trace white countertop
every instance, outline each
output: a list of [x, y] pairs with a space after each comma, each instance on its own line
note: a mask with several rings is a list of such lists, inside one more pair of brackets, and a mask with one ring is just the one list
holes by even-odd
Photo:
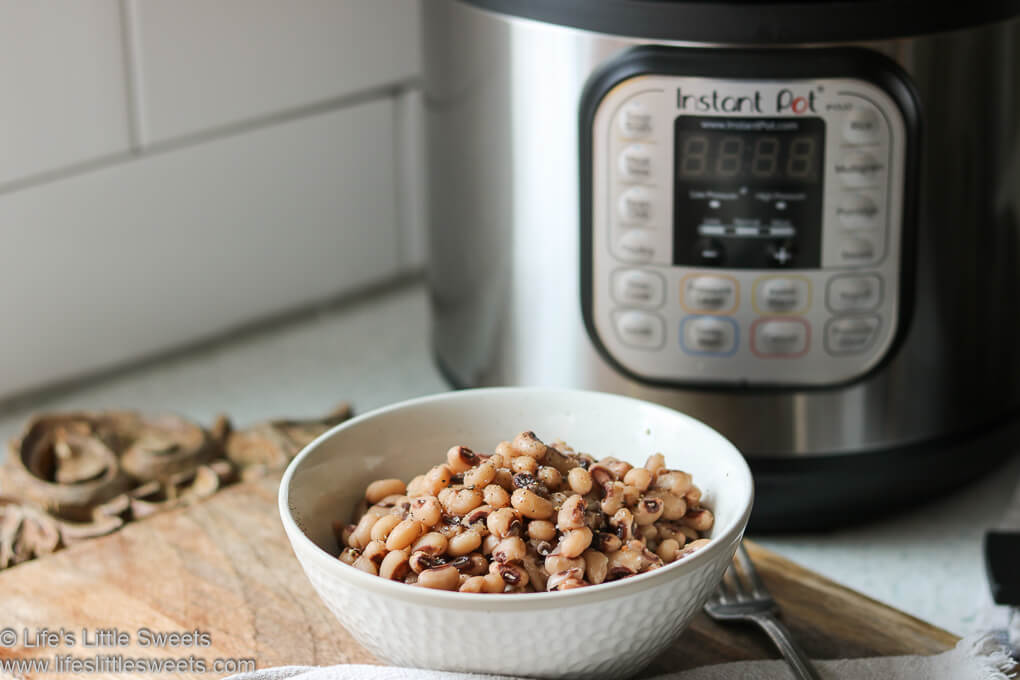
[[[15, 436], [32, 411], [129, 407], [146, 411], [171, 410], [209, 424], [217, 413], [226, 412], [239, 424], [280, 416], [311, 417], [324, 413], [337, 403], [348, 399], [360, 413], [402, 399], [450, 389], [433, 364], [429, 345], [427, 300], [422, 285], [410, 283], [219, 341], [110, 376], [13, 405], [0, 412], [0, 441]], [[925, 506], [862, 526], [825, 533], [753, 537], [764, 545], [839, 582], [960, 635], [980, 629], [987, 620], [983, 612], [990, 602], [981, 553], [982, 532], [997, 521], [1020, 477], [1020, 454], [976, 483]]]

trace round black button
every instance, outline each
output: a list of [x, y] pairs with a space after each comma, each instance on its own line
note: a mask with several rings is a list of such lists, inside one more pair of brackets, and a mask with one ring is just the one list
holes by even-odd
[[695, 245], [695, 256], [699, 263], [703, 265], [714, 266], [721, 266], [725, 259], [725, 248], [720, 240], [712, 238], [700, 238]]
[[768, 264], [773, 267], [786, 267], [791, 266], [795, 258], [796, 250], [794, 242], [788, 239], [788, 240], [770, 242], [766, 250], [766, 255]]

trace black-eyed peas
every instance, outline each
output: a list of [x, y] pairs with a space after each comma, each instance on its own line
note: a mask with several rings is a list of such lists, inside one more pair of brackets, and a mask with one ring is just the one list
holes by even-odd
[[497, 484], [488, 484], [483, 490], [483, 499], [486, 504], [494, 508], [503, 508], [509, 506], [510, 502], [510, 496], [508, 492]]
[[375, 504], [390, 495], [397, 494], [404, 494], [406, 490], [404, 482], [399, 479], [392, 478], [390, 479], [383, 479], [373, 482], [366, 488], [365, 497], [368, 503]]
[[654, 453], [641, 468], [611, 456], [598, 460], [557, 441], [548, 446], [529, 430], [497, 446], [493, 454], [478, 453], [463, 445], [447, 449], [444, 461], [406, 483], [397, 478], [377, 480], [368, 486], [350, 524], [334, 522], [334, 532], [340, 545], [339, 560], [349, 566], [396, 582], [437, 589], [475, 593], [517, 593], [567, 590], [606, 582], [652, 570], [682, 558], [708, 544], [715, 517], [701, 504], [702, 492], [686, 471], [667, 469], [664, 456]]
[[580, 466], [571, 469], [567, 475], [568, 485], [573, 492], [584, 495], [590, 492], [593, 484], [591, 475], [589, 471]]
[[549, 519], [553, 514], [553, 504], [548, 500], [528, 489], [522, 489], [520, 488], [515, 490], [511, 496], [511, 505], [527, 518], [532, 519]]

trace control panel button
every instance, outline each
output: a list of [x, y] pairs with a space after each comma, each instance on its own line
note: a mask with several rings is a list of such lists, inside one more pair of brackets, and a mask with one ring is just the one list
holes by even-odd
[[725, 260], [725, 249], [721, 240], [714, 238], [701, 238], [695, 244], [695, 258], [701, 264], [708, 266], [721, 266]]
[[807, 323], [799, 319], [760, 319], [752, 324], [751, 332], [752, 338], [752, 351], [757, 355], [763, 357], [781, 357], [790, 358], [800, 356], [807, 352], [810, 333]]
[[619, 156], [619, 171], [624, 178], [636, 181], [650, 181], [653, 176], [653, 157], [652, 148], [643, 144], [633, 144], [626, 147]]
[[767, 314], [792, 314], [805, 312], [810, 303], [810, 282], [804, 278], [784, 277], [769, 277], [759, 281], [755, 290], [753, 303], [757, 312]]
[[844, 186], [848, 188], [854, 188], [873, 187], [881, 184], [881, 176], [886, 166], [869, 153], [856, 152], [848, 155], [836, 163], [835, 172]]
[[791, 265], [795, 257], [796, 252], [794, 242], [789, 240], [771, 242], [766, 249], [766, 258], [769, 266], [776, 267], [787, 267]]
[[867, 351], [873, 343], [878, 333], [881, 321], [877, 315], [857, 318], [838, 318], [830, 320], [826, 325], [825, 336], [825, 347], [828, 353], [836, 355], [858, 354]]
[[736, 351], [738, 335], [737, 323], [732, 319], [723, 317], [703, 316], [686, 317], [681, 324], [681, 337], [682, 347], [687, 353], [696, 354], [729, 355]]
[[873, 243], [870, 239], [862, 237], [850, 237], [842, 240], [839, 247], [839, 256], [842, 261], [848, 264], [866, 263], [875, 258], [875, 248]]
[[614, 272], [612, 276], [612, 296], [618, 303], [630, 306], [637, 306], [651, 308], [657, 308], [663, 304], [665, 295], [665, 283], [663, 278], [657, 274], [639, 269], [627, 269]]
[[618, 203], [618, 210], [620, 218], [627, 222], [643, 224], [649, 222], [652, 218], [654, 195], [650, 189], [640, 186], [636, 186], [628, 189], [621, 194]]
[[683, 281], [682, 292], [682, 303], [689, 311], [706, 312], [728, 312], [733, 310], [737, 304], [738, 285], [736, 280], [726, 277], [709, 275], [687, 276]]
[[874, 144], [879, 142], [882, 124], [878, 113], [871, 107], [858, 104], [845, 117], [842, 131], [844, 140], [848, 143], [857, 145]]
[[625, 136], [631, 138], [650, 136], [654, 132], [653, 123], [653, 118], [650, 108], [643, 102], [634, 100], [624, 105], [619, 114], [619, 125], [621, 133]]
[[881, 300], [881, 280], [878, 275], [870, 274], [861, 276], [838, 276], [829, 281], [827, 292], [827, 305], [832, 312], [854, 312], [871, 311], [878, 307]]
[[842, 225], [849, 229], [873, 229], [879, 225], [879, 211], [875, 201], [863, 194], [852, 194], [842, 198], [836, 209], [836, 213]]
[[651, 261], [655, 258], [657, 251], [654, 235], [649, 231], [641, 229], [629, 229], [624, 232], [617, 241], [616, 254], [622, 260], [635, 263], [646, 263]]
[[617, 312], [614, 316], [616, 332], [622, 342], [632, 347], [640, 349], [657, 349], [663, 345], [665, 334], [664, 321], [656, 315], [645, 311], [629, 309]]

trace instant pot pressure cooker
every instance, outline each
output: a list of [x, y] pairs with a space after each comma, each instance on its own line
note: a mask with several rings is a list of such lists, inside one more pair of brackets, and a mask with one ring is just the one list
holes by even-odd
[[1013, 447], [1020, 396], [1020, 18], [1020, 0], [933, 3], [915, 1], [757, 2], [635, 0], [434, 0], [424, 3], [431, 288], [436, 356], [447, 377], [458, 386], [502, 384], [563, 385], [628, 394], [675, 407], [719, 429], [745, 453], [757, 477], [755, 527], [762, 529], [814, 527], [858, 519], [946, 491], [988, 469]]

